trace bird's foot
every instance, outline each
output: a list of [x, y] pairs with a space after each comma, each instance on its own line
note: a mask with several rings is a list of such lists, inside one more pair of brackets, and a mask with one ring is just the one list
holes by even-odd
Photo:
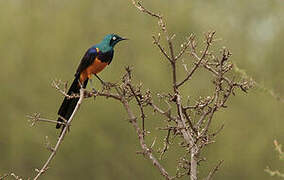
[[98, 91], [94, 88], [92, 88], [92, 92], [96, 94]]

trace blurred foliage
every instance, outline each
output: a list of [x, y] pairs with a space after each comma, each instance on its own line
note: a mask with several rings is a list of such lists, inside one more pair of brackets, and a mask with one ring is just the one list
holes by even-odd
[[[0, 37], [1, 97], [0, 156], [0, 174], [13, 172], [24, 177], [34, 176], [33, 169], [41, 167], [49, 154], [44, 145], [45, 135], [49, 136], [50, 142], [55, 142], [59, 132], [50, 124], [40, 124], [31, 129], [25, 117], [28, 113], [39, 112], [45, 117], [55, 119], [58, 107], [64, 98], [49, 85], [54, 78], [71, 81], [80, 59], [88, 47], [100, 41], [105, 34], [113, 32], [132, 39], [131, 41], [119, 44], [116, 48], [115, 58], [110, 67], [100, 74], [105, 81], [116, 81], [123, 73], [123, 66], [128, 65], [134, 66], [134, 74], [137, 81], [143, 81], [145, 87], [152, 89], [153, 93], [162, 92], [171, 85], [166, 82], [170, 78], [169, 67], [163, 60], [158, 50], [153, 48], [151, 35], [158, 30], [156, 21], [138, 12], [129, 1], [116, 0], [104, 1], [46, 0], [42, 1], [30, 0], [1, 0], [0, 5]], [[195, 33], [201, 41], [204, 32], [215, 29], [220, 39], [217, 49], [225, 46], [230, 48], [235, 62], [239, 68], [244, 70], [258, 82], [280, 94], [284, 94], [283, 78], [284, 56], [283, 45], [284, 39], [283, 0], [250, 0], [228, 1], [224, 0], [208, 1], [186, 0], [159, 0], [144, 2], [145, 6], [163, 14], [171, 31], [176, 33], [176, 45], [180, 44], [190, 33]], [[126, 120], [125, 110], [113, 101], [99, 98], [95, 101], [91, 99], [85, 100], [72, 125], [71, 131], [65, 139], [49, 171], [42, 179], [161, 179], [159, 172], [151, 166], [150, 162], [135, 153], [139, 148], [135, 133]], [[283, 104], [265, 92], [255, 90], [247, 94], [243, 94], [231, 99], [227, 111], [219, 113], [214, 120], [215, 126], [225, 123], [225, 128], [218, 137], [216, 143], [211, 145], [205, 153], [208, 161], [201, 163], [200, 174], [204, 176], [220, 159], [225, 160], [220, 171], [216, 175], [215, 179], [229, 179], [233, 180], [246, 179], [273, 179], [262, 170], [270, 163], [277, 168], [281, 165], [274, 156], [271, 143], [275, 139], [284, 142]], [[207, 88], [208, 84], [203, 71], [199, 73], [183, 91], [192, 98], [208, 94]], [[150, 115], [146, 121], [146, 126], [154, 135], [148, 138], [149, 142], [163, 133], [154, 131], [161, 119]], [[177, 161], [174, 157], [175, 150], [173, 145], [170, 154], [161, 162], [174, 174]], [[182, 78], [184, 74], [182, 68], [178, 78]], [[161, 139], [156, 146], [162, 147]], [[95, 86], [100, 89], [100, 82]]]

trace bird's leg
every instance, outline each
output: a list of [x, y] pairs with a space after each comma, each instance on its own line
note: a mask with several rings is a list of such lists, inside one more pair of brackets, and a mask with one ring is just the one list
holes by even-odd
[[78, 78], [78, 83], [80, 87], [81, 88], [82, 88], [82, 84]]
[[93, 81], [90, 77], [89, 81], [90, 79], [91, 88], [92, 86], [92, 90], [95, 94], [97, 92], [95, 88], [94, 89]]
[[100, 79], [99, 80], [102, 84], [104, 87], [106, 84], [97, 74], [93, 74], [98, 78], [96, 79]]

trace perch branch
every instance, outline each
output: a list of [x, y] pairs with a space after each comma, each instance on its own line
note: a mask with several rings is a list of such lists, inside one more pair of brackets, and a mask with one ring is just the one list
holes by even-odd
[[[34, 180], [37, 180], [48, 168], [48, 166], [52, 160], [55, 156], [57, 151], [61, 144], [62, 143], [67, 131], [69, 126], [64, 126], [64, 127], [58, 140], [55, 147], [54, 147], [52, 152], [47, 160], [43, 166], [39, 171], [38, 169], [38, 173], [35, 177]], [[78, 102], [70, 118], [68, 119], [67, 124], [68, 125], [70, 125], [73, 119], [81, 104], [84, 97], [84, 89], [81, 88], [80, 91], [80, 97]]]

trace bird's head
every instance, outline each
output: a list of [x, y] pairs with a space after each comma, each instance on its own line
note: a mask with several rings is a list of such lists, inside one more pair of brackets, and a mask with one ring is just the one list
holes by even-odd
[[102, 44], [105, 46], [110, 46], [108, 47], [114, 48], [115, 45], [119, 42], [124, 40], [128, 40], [125, 38], [123, 38], [115, 34], [109, 34], [105, 36], [101, 43]]

